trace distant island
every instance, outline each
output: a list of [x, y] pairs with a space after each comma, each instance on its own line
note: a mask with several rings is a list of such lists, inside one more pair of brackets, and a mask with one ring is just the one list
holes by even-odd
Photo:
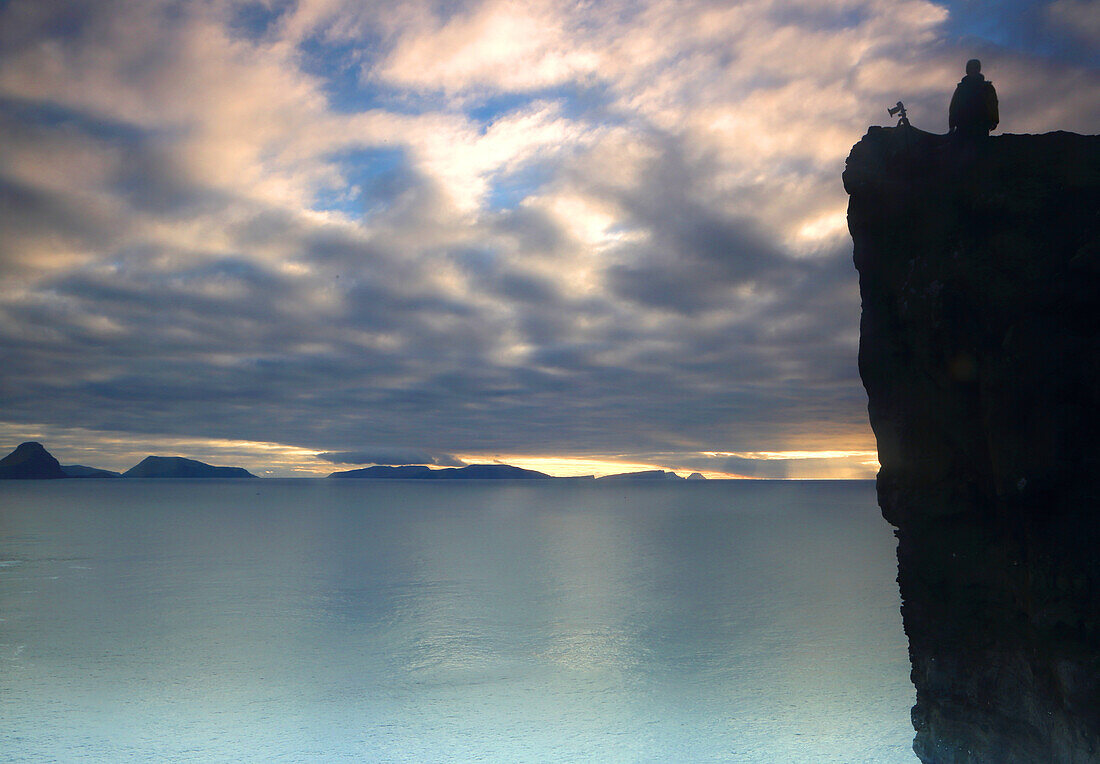
[[0, 461], [0, 479], [58, 479], [68, 477], [57, 460], [38, 442], [23, 442], [15, 450]]
[[66, 478], [121, 478], [122, 474], [118, 472], [114, 471], [79, 465], [61, 465]]
[[[661, 470], [648, 470], [642, 471], [609, 475], [598, 478], [598, 480], [610, 480], [614, 481], [621, 480], [671, 480], [675, 481], [686, 480], [673, 472]], [[693, 475], [698, 475], [697, 479], [703, 478], [699, 473], [693, 473]]]
[[95, 478], [256, 478], [253, 474], [240, 467], [219, 467], [180, 457], [149, 456], [124, 473], [80, 465], [63, 466], [39, 442], [24, 442], [7, 456], [0, 460], [0, 479], [36, 480], [74, 478], [80, 479]]
[[228, 467], [212, 466], [199, 461], [178, 457], [167, 457], [149, 456], [121, 475], [125, 478], [255, 478], [255, 475], [240, 467]]
[[665, 480], [679, 481], [706, 479], [699, 473], [694, 473], [688, 478], [683, 478], [670, 471], [652, 470], [609, 475], [597, 478], [591, 475], [568, 477], [555, 477], [545, 473], [504, 464], [478, 464], [457, 468], [432, 469], [421, 465], [389, 466], [373, 466], [354, 470], [334, 472], [327, 477], [333, 478], [374, 479], [419, 479], [442, 480], [483, 479], [529, 479], [584, 480], [644, 481]]
[[[122, 473], [81, 465], [62, 465], [39, 442], [24, 442], [0, 461], [0, 479], [32, 479], [175, 478], [192, 479], [215, 478], [258, 478], [243, 467], [214, 466], [184, 457], [147, 456], [138, 464]], [[327, 478], [344, 479], [455, 480], [594, 480], [593, 475], [557, 477], [538, 471], [505, 464], [474, 464], [458, 468], [432, 469], [426, 465], [374, 466], [330, 473]], [[705, 481], [704, 475], [696, 472], [685, 478], [670, 471], [656, 469], [603, 476], [594, 479], [604, 481]]]
[[503, 464], [479, 464], [456, 468], [448, 468], [433, 470], [426, 466], [416, 465], [392, 466], [375, 466], [347, 471], [334, 472], [327, 477], [334, 478], [388, 479], [553, 479], [550, 475], [540, 472]]

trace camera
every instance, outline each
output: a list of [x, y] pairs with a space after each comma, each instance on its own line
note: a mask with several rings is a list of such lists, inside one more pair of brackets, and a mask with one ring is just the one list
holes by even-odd
[[892, 117], [896, 115], [900, 115], [899, 121], [897, 126], [909, 126], [909, 122], [904, 104], [899, 100], [894, 107], [887, 107], [888, 114]]

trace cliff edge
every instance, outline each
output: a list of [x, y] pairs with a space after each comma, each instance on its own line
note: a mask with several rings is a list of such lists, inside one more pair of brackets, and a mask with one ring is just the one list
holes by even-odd
[[848, 219], [862, 299], [859, 365], [882, 466], [877, 481], [883, 516], [897, 528], [900, 592], [917, 699], [912, 713], [916, 753], [924, 762], [1094, 762], [1100, 759], [1100, 448], [1096, 446], [1100, 423], [1100, 137], [1059, 132], [1041, 135], [1003, 135], [968, 143], [900, 127], [871, 129], [849, 155], [843, 181], [850, 196]]

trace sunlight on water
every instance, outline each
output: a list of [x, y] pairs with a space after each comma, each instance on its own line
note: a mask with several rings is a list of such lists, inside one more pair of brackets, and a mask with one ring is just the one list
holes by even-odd
[[897, 592], [893, 536], [878, 513], [871, 484], [726, 482], [661, 485], [524, 482], [431, 483], [364, 481], [115, 481], [0, 483], [0, 747], [6, 760], [552, 761], [910, 762], [912, 691]]

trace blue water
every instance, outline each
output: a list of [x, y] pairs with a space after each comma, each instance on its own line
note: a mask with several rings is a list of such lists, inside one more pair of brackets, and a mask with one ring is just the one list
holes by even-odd
[[868, 483], [711, 482], [645, 485], [568, 482], [210, 481], [70, 480], [0, 483], [0, 759], [7, 761], [137, 761], [866, 762], [912, 762], [909, 710], [913, 700], [895, 576], [894, 540]]

